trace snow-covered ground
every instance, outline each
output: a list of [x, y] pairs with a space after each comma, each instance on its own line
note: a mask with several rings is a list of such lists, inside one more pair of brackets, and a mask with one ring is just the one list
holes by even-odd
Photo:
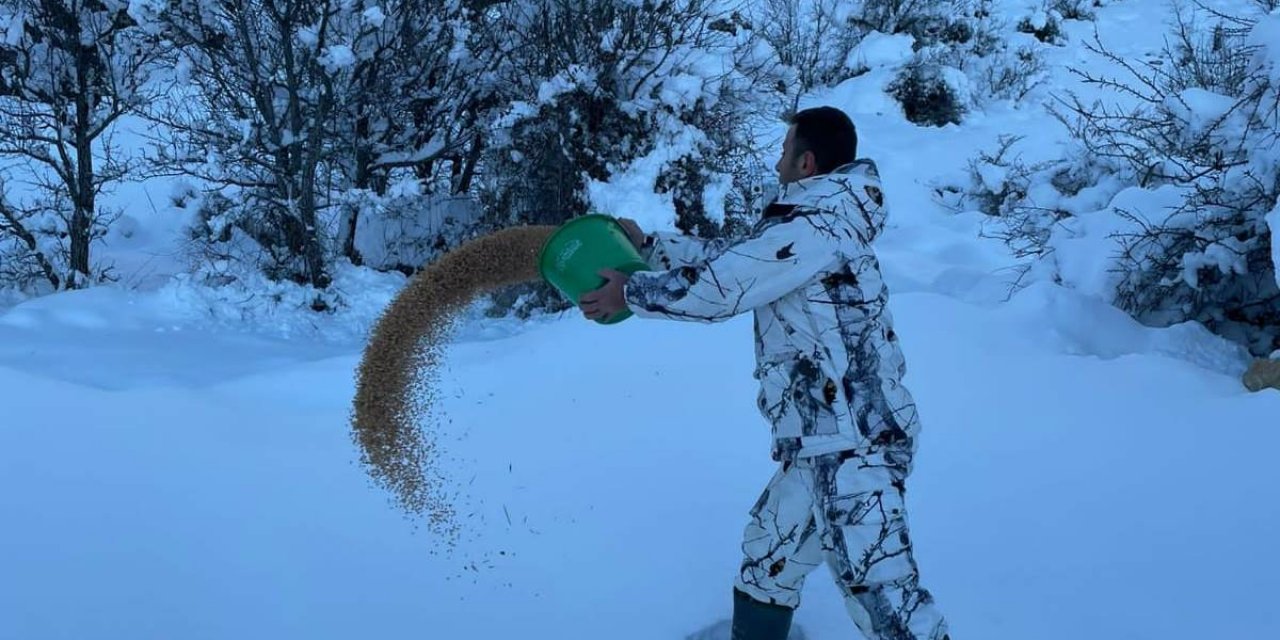
[[[116, 194], [138, 220], [138, 233], [115, 244], [136, 289], [103, 288], [28, 301], [0, 314], [0, 640], [415, 637], [676, 639], [727, 616], [745, 514], [771, 473], [767, 427], [756, 412], [749, 318], [708, 326], [635, 320], [605, 328], [572, 316], [475, 326], [458, 338], [442, 376], [447, 420], [440, 429], [466, 535], [451, 552], [398, 515], [362, 473], [346, 426], [361, 328], [377, 314], [377, 304], [310, 332], [263, 317], [208, 316], [203, 297], [157, 277], [174, 258], [162, 206], [137, 205], [139, 187]], [[947, 213], [931, 198], [931, 182], [958, 172], [1000, 133], [1027, 134], [1031, 148], [1048, 149], [1063, 134], [1038, 107], [997, 106], [957, 127], [925, 130], [906, 123], [879, 91], [874, 71], [808, 102], [844, 105], [859, 123], [864, 153], [879, 161], [893, 213], [879, 250], [894, 294], [891, 303], [925, 429], [907, 498], [924, 580], [950, 618], [954, 637], [999, 640], [1280, 638], [1280, 467], [1271, 461], [1280, 446], [1280, 393], [1246, 394], [1238, 380], [1246, 360], [1238, 349], [1193, 325], [1151, 330], [1085, 293], [1038, 283], [1006, 301], [1009, 261], [999, 244], [977, 239], [981, 215]], [[1100, 10], [1099, 28], [1125, 55], [1140, 56], [1160, 48], [1163, 3], [1125, 0]], [[827, 574], [814, 573], [797, 620], [815, 640], [856, 637]], [[1068, 23], [1072, 44], [1052, 53], [1054, 68], [1088, 59], [1078, 46], [1093, 25]], [[351, 274], [344, 282], [385, 301], [402, 279]]]

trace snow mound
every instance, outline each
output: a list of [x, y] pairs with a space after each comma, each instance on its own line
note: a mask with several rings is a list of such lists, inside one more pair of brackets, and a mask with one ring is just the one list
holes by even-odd
[[915, 38], [908, 34], [886, 34], [873, 30], [850, 52], [845, 63], [846, 68], [867, 70], [885, 67], [899, 66], [909, 61], [912, 57], [914, 52]]

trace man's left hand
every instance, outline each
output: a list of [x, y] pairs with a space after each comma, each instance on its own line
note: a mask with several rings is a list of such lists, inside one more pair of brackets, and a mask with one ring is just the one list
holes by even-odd
[[597, 274], [606, 279], [606, 283], [600, 288], [582, 295], [580, 299], [579, 306], [586, 318], [590, 320], [602, 320], [611, 317], [627, 307], [624, 297], [624, 287], [630, 276], [624, 273], [610, 269], [602, 269]]

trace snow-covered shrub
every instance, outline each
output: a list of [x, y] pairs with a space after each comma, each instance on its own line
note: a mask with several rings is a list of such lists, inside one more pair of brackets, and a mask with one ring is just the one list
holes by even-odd
[[1042, 57], [1037, 49], [1027, 44], [1012, 50], [1002, 51], [1000, 55], [994, 55], [971, 62], [968, 73], [976, 87], [975, 93], [991, 99], [1020, 101], [1045, 80], [1046, 70]]
[[404, 283], [407, 270], [389, 269], [385, 272], [354, 264], [339, 255], [325, 254], [335, 279], [325, 288], [316, 288], [303, 278], [291, 277], [287, 271], [271, 269], [272, 264], [283, 257], [269, 253], [271, 244], [253, 236], [274, 232], [262, 215], [245, 215], [240, 197], [234, 189], [210, 190], [182, 180], [175, 185], [168, 201], [175, 214], [189, 218], [182, 257], [186, 260], [185, 268], [165, 287], [166, 294], [183, 301], [180, 306], [198, 311], [202, 317], [237, 329], [246, 326], [268, 327], [286, 335], [302, 335], [341, 340], [364, 340], [367, 330]]
[[721, 233], [729, 237], [746, 235], [757, 220], [768, 202], [776, 195], [777, 185], [774, 170], [761, 160], [761, 156], [744, 147], [736, 153], [727, 154], [723, 161], [728, 164], [727, 171], [732, 177], [731, 183], [725, 193], [724, 208], [725, 213]]
[[920, 42], [924, 47], [944, 47], [955, 55], [966, 53], [980, 58], [988, 56], [1003, 48], [1005, 40], [999, 31], [1002, 22], [991, 12], [990, 0], [955, 0], [956, 10], [936, 33], [930, 32], [922, 35]]
[[1242, 31], [1238, 25], [1234, 27], [1220, 22], [1209, 28], [1202, 28], [1197, 23], [1195, 13], [1177, 12], [1175, 16], [1175, 39], [1166, 49], [1164, 58], [1171, 63], [1167, 76], [1162, 78], [1165, 91], [1176, 92], [1194, 88], [1229, 96], [1237, 96], [1246, 91], [1256, 72], [1251, 57], [1241, 41]]
[[934, 186], [935, 201], [955, 211], [978, 211], [990, 216], [983, 225], [982, 236], [1002, 241], [1015, 257], [1031, 259], [1020, 266], [1025, 275], [1036, 260], [1051, 262], [1054, 245], [1051, 241], [1055, 233], [1071, 233], [1060, 224], [1084, 213], [1091, 213], [1110, 200], [1121, 188], [1117, 180], [1107, 178], [1104, 167], [1084, 157], [1027, 162], [1023, 157], [1022, 136], [1001, 135], [993, 149], [983, 150], [968, 163], [967, 179], [959, 183], [941, 183]]
[[1054, 11], [1064, 19], [1069, 20], [1094, 20], [1096, 16], [1096, 9], [1104, 6], [1105, 0], [1049, 0], [1047, 5], [1050, 10]]
[[[1123, 104], [1086, 103], [1071, 95], [1057, 112], [1080, 147], [1070, 172], [1098, 181], [1100, 167], [1108, 180], [1130, 187], [1108, 204], [1088, 208], [1062, 206], [1071, 196], [1072, 181], [1041, 181], [1057, 187], [1058, 208], [1070, 213], [1070, 220], [1054, 216], [1029, 221], [1014, 214], [1006, 222], [1014, 242], [1056, 249], [1047, 258], [1067, 283], [1095, 288], [1102, 279], [1086, 273], [1109, 273], [1097, 291], [1147, 324], [1164, 325], [1193, 320], [1263, 356], [1280, 346], [1280, 301], [1273, 236], [1280, 214], [1280, 14], [1223, 20], [1206, 30], [1195, 28], [1190, 18], [1180, 20], [1165, 52], [1165, 64], [1137, 67], [1096, 41], [1089, 48], [1125, 72], [1128, 77], [1113, 78], [1076, 70], [1085, 82], [1112, 90]], [[1110, 243], [1109, 256], [1102, 265], [1091, 248], [1088, 260], [1072, 254], [1092, 232], [1095, 242]], [[1013, 212], [1032, 202], [1029, 195], [1008, 208]], [[1154, 215], [1155, 202], [1164, 205], [1163, 215]], [[1102, 190], [1114, 197], [1114, 183]], [[1096, 229], [1108, 230], [1099, 238]]]
[[908, 118], [923, 124], [940, 124], [959, 121], [970, 108], [980, 108], [991, 100], [1022, 100], [1046, 78], [1046, 72], [1040, 51], [1045, 45], [1014, 30], [1003, 14], [995, 13], [991, 0], [953, 0], [951, 13], [943, 19], [921, 23], [930, 27], [920, 31], [916, 42], [917, 50], [911, 62], [902, 69], [891, 87], [891, 94], [901, 101]]
[[754, 5], [751, 19], [757, 35], [771, 47], [778, 61], [795, 79], [786, 90], [793, 100], [817, 87], [834, 84], [850, 76], [846, 63], [849, 55], [866, 31], [855, 23], [860, 3], [846, 0], [762, 0]]
[[[785, 80], [793, 77], [778, 63], [776, 53], [752, 29], [750, 20], [740, 14], [719, 12], [717, 4], [700, 0], [655, 3], [620, 0], [556, 0], [552, 2], [518, 4], [496, 17], [492, 32], [504, 34], [512, 53], [501, 70], [505, 110], [486, 140], [482, 174], [478, 180], [487, 225], [494, 229], [515, 224], [557, 224], [591, 210], [623, 217], [641, 217], [705, 235], [718, 234], [727, 217], [733, 186], [739, 180], [737, 155], [752, 150], [748, 126], [790, 89]], [[520, 299], [526, 292], [503, 292], [502, 298]]]
[[[180, 71], [167, 99], [157, 105], [152, 115], [164, 128], [153, 157], [163, 170], [190, 176], [216, 190], [235, 189], [238, 202], [225, 207], [213, 197], [191, 237], [194, 242], [233, 242], [235, 246], [209, 248], [209, 252], [242, 258], [266, 256], [262, 269], [273, 277], [324, 286], [330, 279], [324, 257], [325, 248], [318, 216], [325, 196], [317, 181], [328, 146], [322, 142], [333, 128], [330, 118], [336, 109], [330, 68], [320, 61], [336, 35], [328, 30], [301, 35], [307, 25], [319, 23], [320, 6], [292, 3], [287, 11], [271, 11], [258, 0], [238, 0], [212, 5], [196, 0], [181, 0], [168, 4], [157, 17], [159, 28], [178, 45], [175, 62]], [[256, 249], [243, 245], [254, 242], [262, 245]]]
[[959, 122], [970, 108], [977, 107], [988, 97], [1019, 97], [1026, 91], [1019, 89], [1038, 68], [1038, 60], [1030, 55], [1011, 64], [1007, 61], [1010, 44], [1001, 30], [1004, 25], [992, 12], [991, 0], [948, 0], [940, 2], [891, 2], [886, 4], [910, 8], [909, 18], [895, 23], [895, 29], [912, 37], [914, 55], [899, 70], [894, 80], [885, 90], [901, 104], [907, 120], [920, 124], [936, 126]]
[[[211, 190], [188, 201], [188, 207], [194, 212], [193, 221], [187, 229], [186, 257], [193, 272], [201, 272], [215, 285], [229, 284], [232, 280], [226, 274], [241, 268], [258, 269], [270, 279], [306, 283], [304, 266], [300, 264], [301, 257], [288, 247], [289, 241], [287, 236], [297, 223], [289, 213], [267, 207], [245, 206], [244, 200], [236, 190]], [[225, 268], [209, 271], [208, 265], [235, 265], [236, 269]]]
[[1006, 243], [1017, 257], [1041, 256], [1048, 250], [1047, 245], [1053, 224], [1071, 214], [1058, 207], [1058, 193], [1051, 184], [1056, 173], [1065, 171], [1064, 162], [1043, 162], [1028, 164], [1011, 150], [1022, 138], [1018, 136], [1001, 135], [995, 151], [983, 151], [968, 163], [969, 184], [962, 188], [951, 188], [961, 196], [950, 203], [955, 209], [976, 210], [993, 217], [993, 224], [985, 225], [984, 236], [996, 238]]
[[[989, 0], [960, 1], [960, 6], [965, 8], [951, 17], [954, 25], [967, 25], [951, 29], [955, 34], [971, 34], [967, 40], [942, 43], [938, 55], [944, 60], [965, 72], [972, 84], [972, 93], [978, 104], [992, 100], [1021, 100], [1044, 81], [1046, 74], [1041, 51], [1046, 45], [1045, 41], [1024, 36], [1021, 29], [1010, 24], [1013, 17], [995, 12]], [[1023, 24], [1047, 27], [1049, 13], [1043, 11], [1030, 18], [1023, 16]]]
[[955, 68], [918, 57], [905, 67], [887, 88], [887, 92], [901, 104], [906, 118], [913, 123], [932, 126], [944, 126], [948, 124], [959, 124], [968, 109], [969, 101], [968, 82], [962, 72]]
[[774, 51], [778, 61], [795, 81], [788, 82], [787, 95], [792, 99], [791, 110], [796, 108], [795, 99], [821, 86], [830, 86], [866, 71], [866, 67], [853, 54], [863, 39], [871, 35], [892, 36], [904, 34], [922, 41], [936, 38], [938, 33], [945, 25], [950, 2], [930, 0], [763, 0], [755, 4], [750, 16], [756, 35]]
[[266, 331], [282, 337], [331, 341], [360, 345], [365, 343], [369, 331], [387, 306], [406, 284], [406, 277], [398, 272], [381, 273], [371, 269], [354, 266], [340, 258], [333, 262], [334, 281], [324, 289], [269, 277], [250, 263], [225, 260], [197, 263], [163, 286], [159, 294], [173, 300], [176, 308], [190, 311], [203, 322], [210, 322], [233, 331], [241, 330]]
[[1061, 44], [1065, 38], [1060, 25], [1061, 15], [1055, 10], [1038, 10], [1020, 20], [1017, 26], [1017, 30], [1022, 33], [1026, 33], [1031, 35], [1041, 42], [1049, 44]]
[[889, 34], [908, 33], [918, 38], [940, 29], [946, 23], [943, 19], [950, 3], [933, 0], [862, 0], [861, 5], [854, 19], [855, 23], [868, 30]]
[[[335, 210], [345, 212], [351, 224], [323, 230], [322, 236], [335, 238], [325, 244], [325, 264], [345, 263], [337, 247], [350, 243], [359, 266], [379, 271], [396, 271], [409, 276], [442, 254], [474, 236], [481, 227], [479, 204], [469, 197], [419, 193], [416, 180], [408, 180], [390, 189], [384, 196], [366, 190], [352, 190], [336, 197]], [[264, 276], [269, 280], [307, 286], [299, 251], [278, 248], [290, 241], [287, 235], [297, 217], [244, 206], [243, 200], [234, 189], [199, 193], [188, 187], [175, 193], [172, 203], [176, 209], [193, 211], [193, 222], [188, 228], [187, 256], [190, 273], [198, 275], [196, 281], [202, 285], [242, 289]], [[312, 299], [316, 310], [326, 310], [329, 303], [343, 300], [316, 290]]]
[[[696, 109], [707, 83], [700, 73], [698, 39], [719, 33], [708, 30], [700, 19], [709, 17], [699, 2], [680, 2], [678, 14], [665, 2], [662, 7], [614, 0], [558, 0], [554, 2], [518, 4], [496, 18], [493, 32], [506, 34], [513, 52], [503, 70], [505, 94], [509, 102], [488, 142], [482, 188], [487, 211], [496, 225], [523, 223], [554, 224], [588, 211], [592, 206], [585, 188], [589, 180], [606, 181], [633, 161], [653, 151], [658, 141], [661, 126], [672, 112]], [[669, 33], [656, 44], [649, 39], [653, 33]]]
[[[362, 225], [360, 208], [350, 206], [346, 193], [366, 193], [377, 199], [392, 198], [387, 204], [397, 208], [420, 195], [436, 202], [476, 199], [476, 180], [481, 171], [486, 132], [502, 106], [497, 93], [500, 80], [494, 71], [507, 43], [497, 34], [486, 33], [487, 21], [475, 11], [484, 8], [458, 0], [367, 0], [341, 3], [331, 28], [343, 32], [343, 45], [351, 50], [348, 68], [337, 76], [338, 109], [333, 133], [337, 139], [336, 164], [342, 175], [334, 189], [343, 206], [339, 231], [343, 256], [356, 263], [367, 263], [356, 249], [354, 227]], [[402, 226], [407, 233], [435, 233], [427, 227]], [[422, 243], [425, 238], [407, 237], [397, 242]]]

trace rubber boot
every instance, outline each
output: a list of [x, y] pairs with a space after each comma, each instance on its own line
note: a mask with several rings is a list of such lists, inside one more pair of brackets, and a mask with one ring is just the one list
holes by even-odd
[[790, 632], [794, 610], [783, 606], [759, 602], [740, 590], [734, 588], [734, 601], [731, 640], [787, 640]]

